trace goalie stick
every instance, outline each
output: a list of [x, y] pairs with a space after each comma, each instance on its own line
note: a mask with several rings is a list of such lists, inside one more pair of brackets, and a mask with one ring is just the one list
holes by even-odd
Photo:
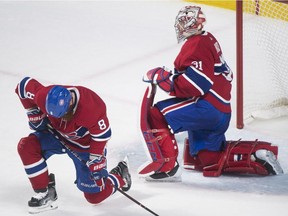
[[[48, 125], [48, 131], [62, 144], [64, 148], [68, 150], [73, 156], [81, 162], [86, 165], [86, 161], [83, 159], [74, 151], [67, 145], [63, 139], [61, 139], [61, 135], [49, 124]], [[152, 214], [156, 216], [160, 216], [154, 212], [144, 205], [126, 193], [122, 190], [118, 188], [116, 188], [116, 190], [129, 199]]]

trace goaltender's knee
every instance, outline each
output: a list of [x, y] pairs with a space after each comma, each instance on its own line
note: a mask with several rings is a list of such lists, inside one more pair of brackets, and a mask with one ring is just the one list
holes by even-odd
[[18, 154], [22, 157], [20, 158], [26, 157], [30, 155], [32, 155], [36, 153], [41, 153], [41, 147], [40, 143], [35, 135], [30, 135], [27, 137], [21, 138], [17, 146]]

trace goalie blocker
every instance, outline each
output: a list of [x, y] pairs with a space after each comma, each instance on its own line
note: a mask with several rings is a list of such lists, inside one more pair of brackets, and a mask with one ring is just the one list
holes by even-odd
[[219, 176], [223, 173], [232, 173], [253, 174], [266, 176], [267, 175], [276, 175], [284, 173], [277, 159], [278, 153], [278, 147], [273, 145], [269, 142], [254, 140], [256, 141], [227, 141], [227, 146], [223, 152], [218, 152], [200, 151], [198, 155], [193, 157], [189, 153], [189, 143], [188, 139], [185, 139], [184, 151], [183, 156], [183, 163], [184, 169], [202, 171], [204, 176], [209, 177], [215, 177]]

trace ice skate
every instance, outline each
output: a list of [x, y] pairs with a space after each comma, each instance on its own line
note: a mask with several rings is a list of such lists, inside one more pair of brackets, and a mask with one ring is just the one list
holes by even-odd
[[146, 181], [151, 181], [168, 182], [178, 182], [182, 181], [181, 176], [182, 172], [181, 167], [180, 167], [178, 162], [176, 161], [173, 169], [167, 172], [156, 172], [153, 174], [146, 177], [145, 178]]
[[276, 175], [283, 174], [283, 170], [280, 165], [280, 164], [277, 159], [273, 152], [263, 149], [255, 151], [256, 161], [258, 160], [263, 166], [265, 166], [269, 173], [269, 174]]
[[28, 201], [29, 211], [30, 214], [34, 214], [46, 211], [51, 210], [58, 208], [58, 206], [56, 202], [57, 198], [58, 198], [57, 195], [55, 187], [55, 178], [54, 174], [50, 174], [49, 177], [50, 181], [48, 185], [48, 187], [46, 191], [37, 193], [32, 197], [30, 201]]
[[119, 162], [117, 166], [110, 171], [111, 175], [112, 174], [120, 175], [124, 181], [125, 183], [125, 184], [121, 189], [126, 192], [127, 191], [131, 188], [132, 183], [131, 176], [128, 169], [128, 160], [126, 157], [123, 161]]

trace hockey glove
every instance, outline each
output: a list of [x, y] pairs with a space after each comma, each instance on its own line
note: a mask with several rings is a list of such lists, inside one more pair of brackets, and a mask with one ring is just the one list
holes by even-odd
[[167, 70], [165, 67], [161, 68], [162, 67], [158, 67], [148, 71], [144, 76], [143, 79], [144, 82], [153, 83], [151, 84], [156, 84], [163, 90], [168, 93], [172, 91], [173, 91], [173, 76], [172, 72]]
[[105, 186], [105, 181], [108, 176], [107, 166], [106, 159], [103, 155], [90, 154], [89, 160], [86, 164], [89, 169], [90, 170], [92, 179], [96, 181], [95, 182], [100, 189], [103, 190]]
[[48, 122], [49, 122], [47, 117], [40, 109], [36, 108], [32, 108], [27, 111], [27, 114], [29, 122], [29, 127], [33, 130], [37, 131], [41, 131], [47, 129], [47, 126]]

